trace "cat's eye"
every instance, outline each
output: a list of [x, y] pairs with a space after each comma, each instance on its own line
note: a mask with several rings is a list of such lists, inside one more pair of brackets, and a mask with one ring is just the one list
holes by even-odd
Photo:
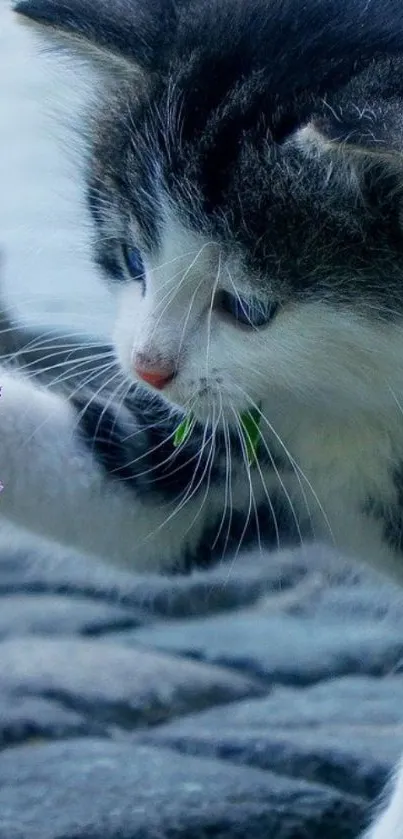
[[216, 308], [226, 313], [239, 323], [254, 328], [265, 326], [271, 321], [277, 312], [278, 308], [278, 303], [264, 303], [256, 298], [251, 298], [247, 299], [224, 290], [220, 290], [217, 294], [215, 304]]
[[131, 279], [140, 282], [145, 283], [145, 269], [139, 248], [123, 245], [122, 250], [123, 257], [126, 269], [130, 275]]

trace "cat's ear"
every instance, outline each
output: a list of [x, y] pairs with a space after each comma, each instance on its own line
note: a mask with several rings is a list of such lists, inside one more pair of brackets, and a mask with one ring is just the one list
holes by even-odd
[[149, 73], [156, 73], [164, 62], [171, 39], [176, 27], [176, 3], [172, 0], [33, 0], [18, 0], [13, 7], [15, 11], [36, 24], [40, 25], [54, 43], [101, 65], [108, 72], [129, 72], [134, 69]]
[[[284, 33], [284, 38], [268, 37], [273, 65], [271, 83], [274, 98], [273, 121], [273, 139], [282, 142], [317, 117], [322, 117], [323, 124], [333, 125], [335, 134], [341, 129], [340, 108], [345, 115], [349, 105], [352, 117], [370, 102], [386, 101], [395, 95], [402, 98], [403, 16], [403, 0], [333, 0], [310, 0], [306, 3], [279, 0], [277, 7], [284, 11], [284, 21], [276, 21], [277, 28]], [[271, 0], [270, 7], [277, 1]]]
[[332, 95], [323, 99], [316, 108], [311, 122], [324, 139], [361, 154], [371, 154], [383, 156], [401, 152], [403, 140], [403, 48], [400, 56], [376, 60], [363, 72], [350, 80], [346, 86]]

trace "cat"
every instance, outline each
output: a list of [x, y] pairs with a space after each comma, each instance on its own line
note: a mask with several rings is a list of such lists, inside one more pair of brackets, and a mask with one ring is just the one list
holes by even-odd
[[[37, 532], [136, 571], [184, 572], [236, 553], [252, 542], [269, 546], [312, 539], [325, 540], [403, 582], [403, 116], [403, 5], [397, 0], [151, 0], [19, 0], [15, 10], [40, 26], [56, 45], [99, 69], [96, 102], [87, 119], [86, 194], [93, 222], [95, 259], [118, 298], [119, 313], [113, 341], [123, 377], [115, 400], [101, 388], [66, 394], [32, 382], [24, 373], [3, 368], [0, 413], [1, 510], [9, 518]], [[403, 765], [390, 798], [366, 839], [403, 839]]]

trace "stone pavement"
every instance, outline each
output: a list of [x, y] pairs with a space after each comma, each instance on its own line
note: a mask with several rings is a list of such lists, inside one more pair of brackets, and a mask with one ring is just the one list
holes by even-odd
[[0, 839], [267, 839], [354, 839], [361, 831], [403, 745], [403, 600], [395, 590], [317, 548], [243, 557], [208, 574], [173, 580], [135, 576], [103, 568], [82, 557], [23, 540], [18, 546], [0, 548]]

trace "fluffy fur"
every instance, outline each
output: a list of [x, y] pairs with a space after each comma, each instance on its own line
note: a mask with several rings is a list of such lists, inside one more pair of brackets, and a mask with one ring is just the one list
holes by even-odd
[[[403, 581], [403, 266], [402, 191], [403, 7], [398, 0], [100, 0], [22, 0], [16, 10], [40, 24], [53, 40], [102, 68], [102, 96], [88, 118], [87, 197], [95, 229], [94, 256], [120, 300], [115, 333], [116, 353], [127, 382], [125, 399], [113, 401], [102, 392], [63, 397], [32, 386], [25, 378], [5, 373], [2, 382], [0, 453], [3, 483], [2, 510], [26, 526], [135, 569], [185, 570], [236, 551], [249, 542], [280, 544], [282, 540], [325, 539]], [[369, 835], [371, 839], [403, 839], [403, 801], [399, 779], [393, 801]], [[249, 469], [238, 417], [252, 408], [261, 412], [258, 464]], [[136, 369], [170, 372], [162, 395], [136, 383]], [[191, 410], [198, 423], [190, 439], [176, 449], [172, 436], [185, 411]]]

